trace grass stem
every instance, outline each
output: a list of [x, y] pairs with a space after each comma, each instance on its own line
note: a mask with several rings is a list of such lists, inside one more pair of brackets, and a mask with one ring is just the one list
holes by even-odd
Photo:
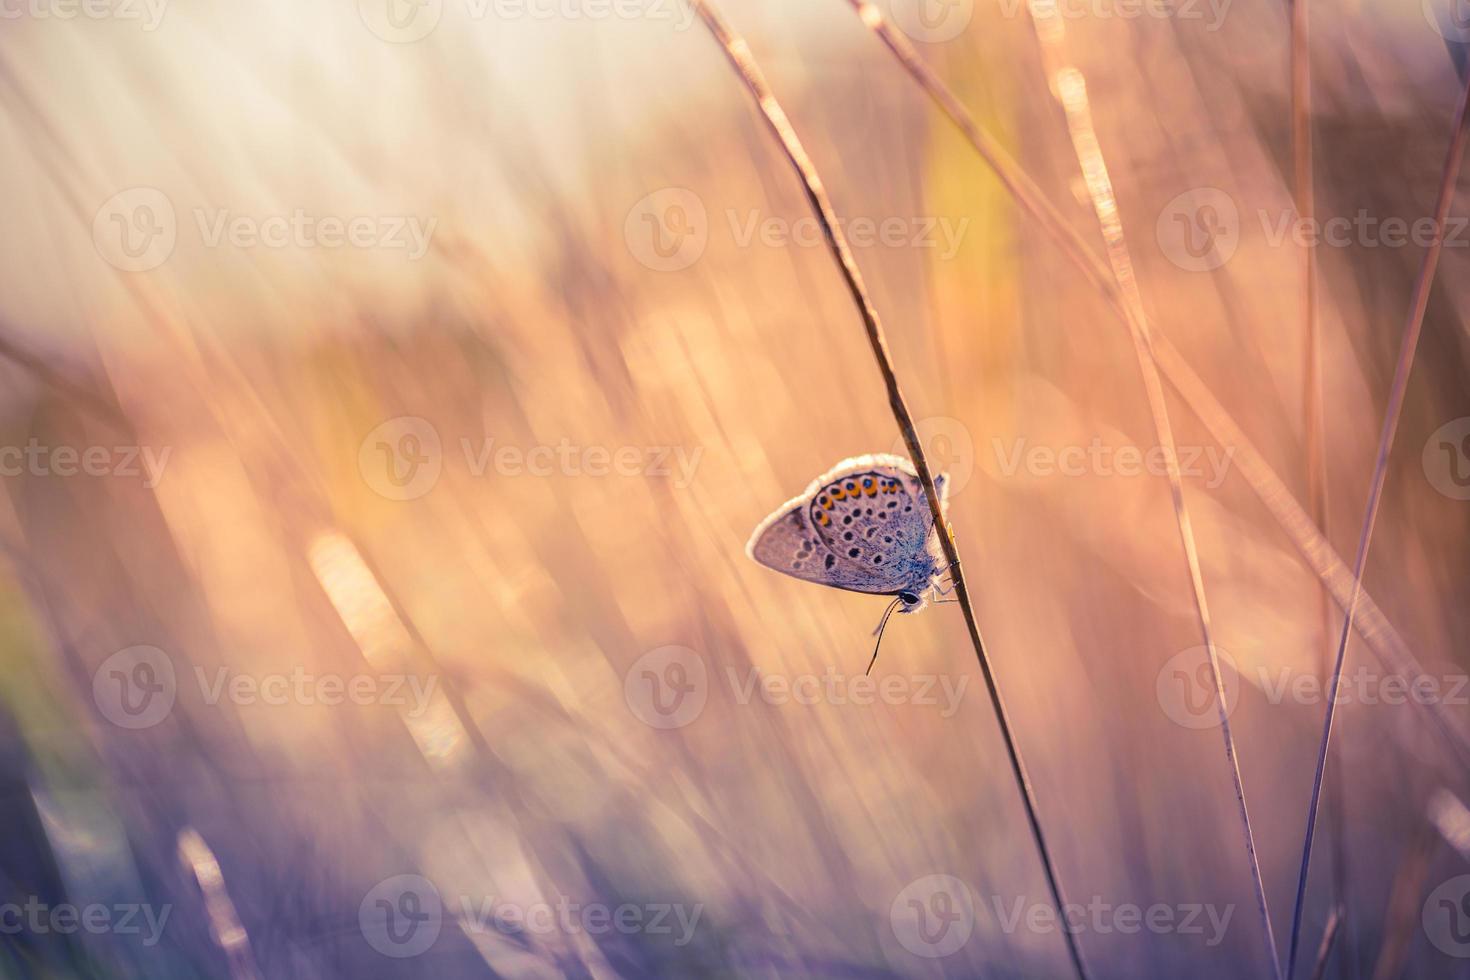
[[[1054, 904], [1060, 916], [1065, 905], [1055, 866], [1046, 842], [1033, 789], [1018, 748], [1013, 730], [977, 623], [958, 550], [942, 511], [930, 468], [896, 375], [883, 328], [818, 172], [786, 114], [765, 79], [748, 46], [708, 0], [689, 0], [691, 6], [719, 43], [725, 55], [758, 105], [762, 116], [796, 172], [862, 320], [894, 416], [925, 492], [963, 616], [987, 689], [1021, 796]], [[1079, 979], [1087, 976], [1073, 930], [1063, 930], [1068, 952]]]
[[[1346, 609], [1354, 587], [1348, 567], [1243, 429], [1232, 418], [1214, 394], [1162, 332], [1151, 330], [1151, 357], [1182, 399], [1220, 445], [1233, 452], [1236, 468], [1340, 607]], [[847, 0], [874, 34], [885, 44], [900, 66], [952, 122], [1019, 205], [1032, 217], [1122, 321], [1130, 315], [1109, 270], [1035, 183], [916, 52], [912, 45], [885, 20], [882, 13], [868, 0]], [[1361, 592], [1355, 629], [1389, 670], [1412, 678], [1424, 675], [1423, 669], [1366, 589]], [[1461, 771], [1470, 769], [1470, 740], [1447, 715], [1447, 709], [1438, 701], [1421, 706]]]
[[1362, 582], [1386, 479], [1388, 463], [1399, 424], [1431, 290], [1444, 242], [1444, 227], [1455, 195], [1456, 183], [1465, 151], [1467, 108], [1470, 103], [1470, 71], [1466, 72], [1455, 114], [1439, 188], [1435, 214], [1435, 236], [1422, 260], [1404, 328], [1385, 413], [1353, 570], [1353, 588], [1346, 612], [1330, 683], [1307, 818], [1293, 914], [1287, 975], [1291, 978], [1299, 944], [1317, 818], [1342, 675], [1361, 592]]

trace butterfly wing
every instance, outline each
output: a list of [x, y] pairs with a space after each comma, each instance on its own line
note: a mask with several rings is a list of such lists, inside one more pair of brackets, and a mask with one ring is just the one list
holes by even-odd
[[[805, 493], [781, 506], [757, 528], [746, 550], [756, 562], [794, 577], [852, 591], [885, 595], [924, 586], [934, 568], [928, 546], [929, 512], [917, 477], [907, 459], [889, 455], [870, 455], [845, 460], [812, 483]], [[944, 500], [944, 476], [935, 479]]]
[[747, 546], [747, 553], [753, 560], [774, 570], [800, 579], [851, 591], [878, 594], [894, 591], [887, 576], [879, 571], [839, 557], [816, 532], [809, 515], [810, 498], [804, 495], [785, 503], [757, 527]]

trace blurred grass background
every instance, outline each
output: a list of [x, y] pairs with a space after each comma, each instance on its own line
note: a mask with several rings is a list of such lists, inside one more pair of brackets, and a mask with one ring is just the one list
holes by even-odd
[[[0, 37], [2, 339], [0, 443], [169, 448], [163, 478], [5, 476], [0, 532], [8, 563], [0, 615], [6, 892], [77, 904], [145, 901], [174, 908], [157, 947], [124, 935], [7, 935], [4, 968], [16, 977], [375, 976], [1065, 976], [1060, 935], [1005, 929], [992, 900], [1046, 902], [1043, 880], [958, 613], [942, 606], [892, 624], [877, 673], [969, 680], [957, 713], [919, 704], [741, 704], [733, 677], [860, 672], [881, 603], [776, 577], [743, 557], [745, 536], [767, 512], [841, 457], [893, 448], [897, 435], [855, 314], [824, 247], [741, 245], [736, 225], [808, 216], [798, 188], [707, 35], [663, 18], [478, 18], [451, 2], [423, 40], [386, 42], [351, 3], [170, 6], [155, 31], [121, 19], [16, 18]], [[1173, 723], [1155, 691], [1166, 662], [1199, 642], [1164, 480], [1006, 472], [1012, 446], [1140, 446], [1154, 439], [1125, 330], [840, 1], [794, 5], [748, 0], [730, 6], [845, 215], [962, 228], [958, 248], [859, 248], [911, 402], [958, 478], [951, 516], [1065, 887], [1073, 901], [1235, 907], [1224, 937], [1083, 932], [1079, 940], [1096, 977], [1243, 977], [1265, 964], [1217, 731]], [[1301, 251], [1262, 228], [1291, 211], [1286, 7], [1235, 0], [1222, 19], [1081, 17], [1068, 21], [1152, 318], [1303, 502]], [[1417, 218], [1431, 211], [1458, 83], [1449, 50], [1415, 4], [1321, 6], [1313, 39], [1319, 214]], [[1329, 975], [1387, 975], [1449, 977], [1457, 965], [1418, 933], [1419, 894], [1466, 868], [1427, 828], [1431, 794], [1470, 788], [1417, 706], [1346, 704], [1334, 738], [1350, 872], [1346, 930]], [[1420, 458], [1431, 432], [1470, 411], [1466, 382], [1466, 253], [1451, 246], [1442, 260], [1365, 586], [1431, 676], [1464, 674], [1467, 508], [1434, 489]], [[1418, 247], [1318, 249], [1331, 541], [1351, 557]], [[1317, 675], [1326, 644], [1316, 579], [1238, 474], [1187, 484], [1219, 642], [1242, 670]], [[1092, 243], [1098, 236], [1024, 8], [980, 3], [961, 35], [922, 51]], [[702, 906], [693, 943], [655, 935], [524, 934], [447, 925], [428, 953], [391, 960], [363, 941], [358, 905], [378, 881], [422, 874], [445, 896]], [[1279, 703], [1247, 682], [1232, 716], [1278, 936], [1286, 933], [1322, 704]], [[384, 249], [208, 246], [197, 209], [262, 218], [300, 208], [318, 215], [416, 215], [437, 222], [423, 259]], [[207, 704], [194, 670], [249, 674], [411, 672], [440, 685], [422, 717], [384, 706]], [[460, 446], [664, 447], [696, 461], [691, 476], [476, 473]], [[960, 877], [976, 896], [975, 936], [954, 956], [926, 960], [896, 941], [889, 910], [905, 885], [931, 873]], [[125, 731], [97, 711], [92, 678], [113, 653], [142, 643], [166, 651], [180, 677], [177, 704], [157, 726]], [[694, 650], [709, 669], [707, 706], [681, 729], [650, 728], [630, 705], [624, 678], [648, 652], [673, 644]], [[99, 207], [134, 186], [161, 190], [176, 212], [178, 245], [154, 269], [120, 272], [93, 233]], [[1220, 188], [1238, 205], [1239, 247], [1214, 271], [1180, 269], [1155, 227], [1175, 197], [1194, 188]], [[442, 475], [422, 497], [387, 500], [362, 455], [378, 426], [406, 415], [427, 421], [441, 442]], [[683, 188], [705, 211], [703, 251], [687, 268], [653, 269], [631, 213], [664, 188]], [[1304, 948], [1313, 952], [1328, 914], [1332, 845], [1319, 848]], [[197, 849], [181, 863], [180, 836], [204, 841], [233, 911], [222, 913]], [[1181, 447], [1215, 445], [1179, 401], [1171, 402]], [[1389, 907], [1396, 888], [1414, 893], [1407, 935]], [[1377, 663], [1359, 641], [1348, 666]]]

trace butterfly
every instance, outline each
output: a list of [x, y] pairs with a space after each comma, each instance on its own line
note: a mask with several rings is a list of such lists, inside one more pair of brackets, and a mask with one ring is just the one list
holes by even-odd
[[[747, 555], [757, 563], [796, 578], [854, 592], [895, 596], [878, 627], [879, 644], [888, 619], [896, 607], [909, 614], [925, 607], [925, 594], [933, 589], [937, 597], [946, 594], [936, 579], [946, 570], [923, 487], [910, 461], [895, 455], [875, 454], [848, 458], [812, 482], [802, 494], [781, 505], [757, 526], [747, 546]], [[947, 474], [936, 474], [934, 481], [943, 514], [947, 510]]]

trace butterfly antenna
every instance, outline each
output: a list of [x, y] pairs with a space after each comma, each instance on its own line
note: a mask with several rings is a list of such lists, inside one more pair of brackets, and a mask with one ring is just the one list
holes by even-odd
[[890, 617], [897, 607], [902, 602], [902, 598], [898, 597], [888, 606], [875, 632], [878, 638], [872, 657], [864, 676], [870, 675], [872, 667], [876, 661], [886, 627]]

